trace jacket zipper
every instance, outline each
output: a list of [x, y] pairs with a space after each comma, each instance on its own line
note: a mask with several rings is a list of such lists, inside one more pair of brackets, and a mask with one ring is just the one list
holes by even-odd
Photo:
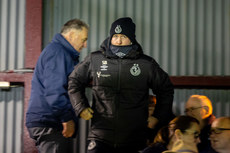
[[119, 122], [118, 119], [118, 113], [119, 107], [120, 95], [119, 97], [120, 92], [120, 88], [121, 74], [121, 64], [122, 66], [121, 62], [123, 62], [120, 60], [123, 60], [119, 58], [118, 61], [118, 79], [117, 94], [119, 96], [115, 96], [117, 97], [117, 103], [114, 105], [116, 105], [115, 120], [115, 139], [114, 148], [117, 148], [118, 147], [117, 140], [119, 136], [119, 134], [117, 128], [117, 122]]
[[119, 66], [118, 70], [119, 68], [118, 81], [118, 90], [120, 94], [120, 88], [121, 74], [121, 62], [122, 62], [120, 58], [119, 57], [118, 64], [119, 62]]

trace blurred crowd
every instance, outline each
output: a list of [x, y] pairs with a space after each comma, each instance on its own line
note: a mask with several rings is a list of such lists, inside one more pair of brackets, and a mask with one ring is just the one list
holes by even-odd
[[185, 105], [185, 115], [180, 115], [171, 120], [167, 126], [161, 127], [158, 129], [153, 128], [151, 123], [153, 116], [154, 107], [157, 102], [155, 97], [151, 95], [150, 97], [149, 112], [148, 127], [148, 131], [149, 135], [147, 144], [148, 146], [141, 153], [165, 153], [178, 152], [211, 153], [230, 153], [230, 117], [222, 117], [216, 118], [213, 112], [212, 102], [207, 96], [203, 95], [191, 95], [187, 101]]

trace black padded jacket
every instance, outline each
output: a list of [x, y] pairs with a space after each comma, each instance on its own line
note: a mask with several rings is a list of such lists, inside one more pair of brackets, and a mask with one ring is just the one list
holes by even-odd
[[113, 54], [109, 49], [109, 37], [102, 44], [100, 50], [90, 53], [82, 62], [77, 65], [72, 73], [69, 77], [69, 94], [74, 110], [78, 116], [84, 108], [90, 107], [88, 100], [85, 94], [85, 88], [90, 85], [92, 89], [92, 108], [94, 112], [89, 133], [88, 139], [95, 139], [114, 146], [120, 146], [124, 145], [145, 143], [146, 139], [146, 132], [148, 113], [148, 104], [149, 90], [150, 88], [157, 98], [157, 102], [154, 115], [163, 124], [167, 124], [172, 114], [172, 106], [174, 90], [169, 78], [168, 74], [161, 69], [154, 59], [146, 55], [144, 55], [140, 45], [137, 43], [133, 45], [133, 49], [122, 59]]

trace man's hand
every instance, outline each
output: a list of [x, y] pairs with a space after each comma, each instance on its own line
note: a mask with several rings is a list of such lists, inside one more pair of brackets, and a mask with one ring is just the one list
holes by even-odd
[[80, 117], [84, 119], [84, 120], [88, 120], [92, 118], [93, 117], [93, 113], [94, 113], [92, 109], [91, 108], [87, 108], [85, 109], [80, 113]]
[[65, 122], [62, 123], [63, 127], [63, 131], [62, 132], [63, 136], [67, 138], [72, 136], [74, 134], [75, 130], [75, 124], [73, 120], [69, 120], [71, 121]]

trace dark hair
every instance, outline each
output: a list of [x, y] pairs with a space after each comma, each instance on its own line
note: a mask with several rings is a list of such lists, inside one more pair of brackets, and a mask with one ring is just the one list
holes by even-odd
[[67, 21], [63, 26], [61, 30], [61, 33], [63, 33], [67, 32], [71, 29], [82, 30], [83, 26], [84, 27], [87, 29], [89, 29], [89, 26], [84, 22], [78, 19], [74, 19]]
[[194, 122], [198, 124], [199, 124], [199, 121], [195, 118], [190, 116], [182, 115], [177, 117], [176, 117], [172, 120], [170, 121], [169, 126], [168, 124], [169, 129], [173, 129], [175, 131], [176, 129], [180, 129], [181, 131], [185, 131], [187, 129], [191, 127], [191, 123], [195, 123]]
[[165, 126], [160, 129], [159, 130], [156, 135], [154, 139], [153, 144], [156, 143], [162, 143], [167, 145], [169, 142], [169, 133], [168, 126]]
[[161, 128], [158, 132], [154, 140], [154, 143], [162, 143], [168, 145], [170, 140], [174, 134], [174, 132], [176, 129], [180, 129], [183, 132], [191, 127], [191, 123], [195, 123], [199, 124], [199, 121], [197, 119], [190, 116], [181, 115], [176, 117], [172, 120], [170, 122], [168, 126], [164, 127]]

